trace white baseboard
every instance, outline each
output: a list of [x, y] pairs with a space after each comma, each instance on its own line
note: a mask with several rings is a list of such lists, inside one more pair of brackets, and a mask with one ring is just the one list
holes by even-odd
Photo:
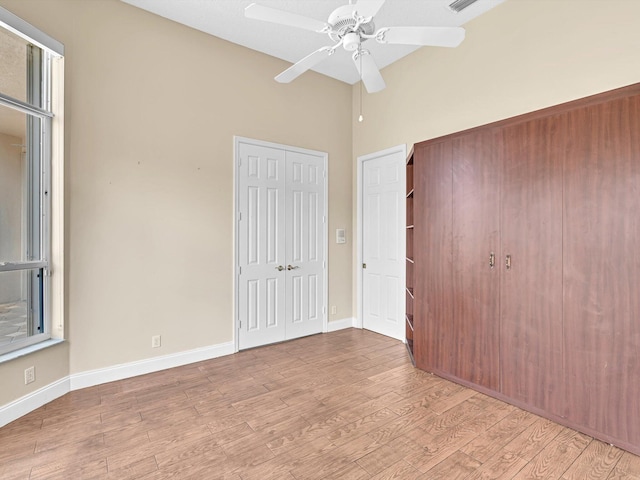
[[58, 398], [64, 395], [70, 391], [70, 380], [68, 376], [39, 389], [16, 400], [0, 407], [0, 427], [5, 425]]
[[330, 332], [348, 328], [357, 328], [356, 323], [357, 323], [356, 319], [352, 317], [342, 319], [328, 322], [328, 327], [327, 331]]
[[0, 407], [0, 427], [5, 425], [71, 391], [114, 381], [163, 370], [188, 364], [211, 359], [235, 353], [234, 342], [220, 344], [143, 360], [70, 375], [37, 390], [14, 401]]
[[167, 355], [89, 371], [70, 375], [70, 389], [75, 390], [110, 382], [133, 377], [210, 359], [235, 353], [233, 341], [225, 343]]

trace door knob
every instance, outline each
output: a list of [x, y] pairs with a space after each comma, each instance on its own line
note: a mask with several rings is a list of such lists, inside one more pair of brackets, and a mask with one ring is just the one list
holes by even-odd
[[285, 270], [283, 269], [285, 268], [281, 265], [278, 265], [280, 266], [274, 267], [279, 271]]
[[288, 266], [287, 264], [287, 270], [289, 270], [289, 271], [294, 269], [298, 269], [300, 267], [298, 266], [293, 266], [289, 264]]

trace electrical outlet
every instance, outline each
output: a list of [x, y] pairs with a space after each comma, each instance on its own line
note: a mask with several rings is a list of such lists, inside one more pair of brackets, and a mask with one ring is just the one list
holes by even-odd
[[24, 377], [25, 385], [31, 383], [35, 381], [35, 368], [36, 367], [32, 366], [24, 370]]
[[337, 307], [335, 306], [331, 306], [331, 314], [334, 315], [337, 313]]
[[152, 336], [151, 343], [152, 348], [157, 348], [161, 347], [161, 335], [154, 335], [156, 336]]

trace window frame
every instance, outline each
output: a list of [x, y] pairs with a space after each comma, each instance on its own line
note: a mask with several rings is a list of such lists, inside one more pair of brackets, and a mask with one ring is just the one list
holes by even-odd
[[[38, 66], [41, 70], [41, 79], [37, 89], [40, 94], [40, 105], [36, 106], [0, 92], [0, 105], [25, 114], [27, 121], [38, 118], [39, 128], [33, 141], [39, 143], [38, 156], [34, 165], [39, 164], [39, 190], [37, 196], [38, 208], [28, 209], [27, 217], [37, 210], [39, 217], [39, 230], [38, 234], [40, 250], [36, 260], [23, 259], [19, 261], [0, 261], [0, 273], [21, 271], [25, 272], [39, 270], [40, 278], [40, 332], [34, 333], [9, 344], [0, 346], [0, 361], [14, 356], [22, 350], [30, 352], [34, 345], [43, 343], [52, 338], [62, 339], [64, 327], [63, 316], [64, 309], [63, 302], [64, 279], [63, 272], [63, 170], [63, 119], [55, 117], [63, 108], [64, 46], [0, 6], [0, 27], [18, 36], [41, 50], [41, 59]], [[54, 263], [61, 275], [52, 282], [51, 276]], [[52, 219], [55, 210], [56, 219]], [[55, 60], [61, 60], [55, 65]]]

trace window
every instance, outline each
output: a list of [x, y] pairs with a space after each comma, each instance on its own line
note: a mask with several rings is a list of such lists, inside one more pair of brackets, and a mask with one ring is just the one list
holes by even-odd
[[52, 291], [51, 276], [53, 248], [52, 229], [61, 230], [61, 226], [52, 221], [52, 170], [56, 163], [63, 164], [58, 151], [54, 156], [53, 144], [62, 145], [57, 137], [62, 131], [60, 119], [55, 119], [56, 89], [54, 71], [59, 70], [62, 57], [62, 45], [0, 7], [0, 355], [52, 338]]

